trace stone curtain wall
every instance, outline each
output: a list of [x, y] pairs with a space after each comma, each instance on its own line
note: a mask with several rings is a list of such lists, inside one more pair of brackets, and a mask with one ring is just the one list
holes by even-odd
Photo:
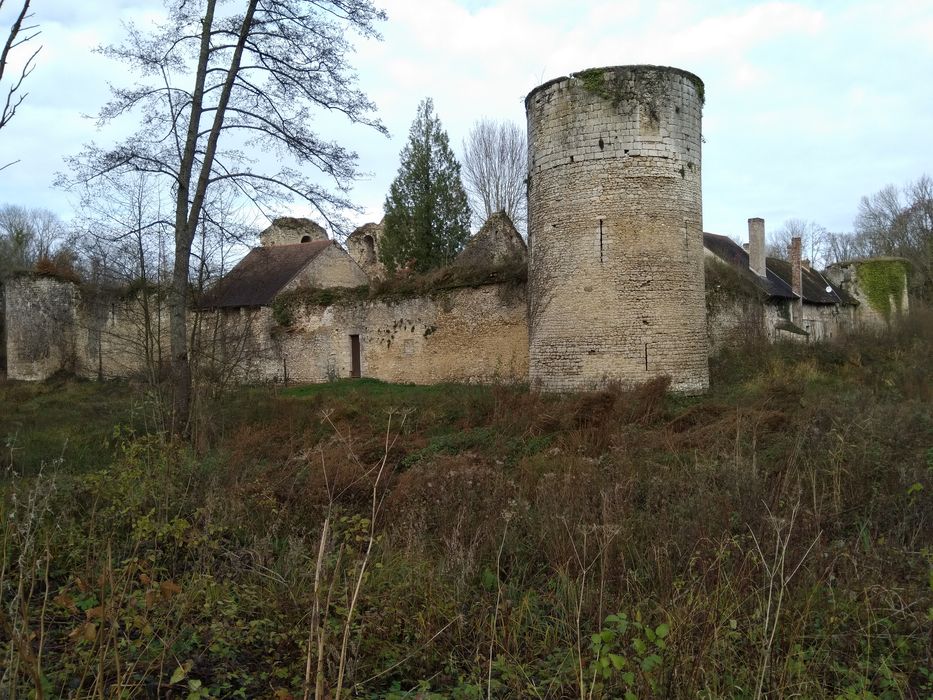
[[822, 342], [829, 341], [853, 328], [855, 307], [846, 306], [803, 304], [802, 321], [796, 324], [806, 335], [798, 334], [780, 329], [790, 318], [790, 304], [785, 302], [762, 302], [749, 298], [736, 297], [722, 300], [707, 310], [707, 334], [711, 357], [718, 355], [723, 349], [761, 341], [774, 342], [788, 340], [796, 342]]
[[[428, 296], [390, 301], [339, 302], [330, 306], [299, 306], [289, 327], [277, 324], [270, 308], [238, 309], [192, 313], [189, 321], [197, 328], [197, 351], [191, 354], [199, 375], [218, 383], [276, 381], [319, 382], [350, 376], [351, 358], [350, 335], [360, 335], [362, 375], [387, 381], [412, 383], [526, 381], [528, 328], [524, 285], [497, 284], [439, 292]], [[76, 284], [49, 278], [24, 277], [10, 282], [6, 289], [8, 377], [15, 380], [42, 381], [61, 369], [88, 378], [155, 377], [168, 359], [167, 312], [153, 299], [148, 334], [139, 298], [100, 297], [83, 299]]]
[[802, 307], [802, 319], [799, 324], [808, 334], [808, 342], [814, 342], [829, 341], [853, 327], [856, 309], [858, 307], [838, 305], [824, 305], [804, 303]]
[[61, 370], [88, 378], [107, 378], [137, 376], [159, 371], [160, 362], [168, 358], [168, 316], [166, 307], [155, 295], [149, 299], [149, 314], [145, 314], [140, 296], [125, 298], [108, 295], [82, 296], [79, 287], [72, 282], [38, 276], [24, 276], [7, 282], [5, 291], [7, 334], [7, 374], [10, 379], [32, 381], [45, 379]]
[[526, 99], [529, 145], [529, 212], [530, 380], [549, 390], [588, 389], [611, 380], [637, 384], [658, 375], [670, 375], [674, 391], [700, 392], [709, 386], [705, 311], [701, 195], [701, 133], [702, 83], [693, 75], [677, 69], [635, 66], [597, 69], [547, 83], [532, 91]]
[[360, 336], [362, 376], [393, 382], [412, 383], [526, 381], [528, 368], [528, 331], [524, 286], [498, 284], [439, 292], [428, 296], [391, 301], [371, 301], [335, 304], [328, 307], [308, 307], [300, 311], [288, 328], [274, 327], [269, 313], [266, 335], [275, 346], [276, 361], [266, 368], [266, 375], [281, 378], [286, 366], [290, 381], [319, 382], [351, 375], [351, 334]]
[[[322, 382], [351, 375], [351, 335], [360, 335], [362, 375], [387, 381], [411, 383], [525, 381], [528, 375], [528, 332], [526, 294], [524, 285], [496, 284], [438, 292], [427, 296], [394, 300], [339, 302], [330, 306], [302, 305], [290, 310], [291, 324], [279, 325], [271, 308], [231, 309], [190, 313], [189, 321], [196, 330], [197, 351], [191, 354], [198, 375], [216, 383], [279, 381]], [[148, 331], [140, 295], [82, 297], [76, 284], [46, 277], [23, 277], [12, 281], [6, 286], [8, 378], [29, 381], [45, 379], [61, 369], [88, 378], [155, 377], [165, 370], [168, 357], [168, 314], [158, 295], [151, 296]], [[786, 304], [766, 303], [744, 295], [719, 295], [714, 292], [708, 297], [705, 334], [712, 351], [763, 336], [770, 340], [818, 341], [831, 339], [854, 324], [855, 308], [805, 304], [803, 326], [809, 337], [776, 330], [790, 315]]]

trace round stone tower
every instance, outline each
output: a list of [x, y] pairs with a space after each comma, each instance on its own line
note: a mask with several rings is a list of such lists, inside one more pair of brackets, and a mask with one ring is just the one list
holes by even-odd
[[528, 192], [530, 381], [548, 390], [592, 389], [613, 381], [633, 385], [666, 374], [674, 391], [694, 393], [707, 389], [709, 380], [705, 312], [701, 187], [701, 116], [705, 89], [699, 77], [680, 69], [651, 66], [622, 66], [587, 70], [548, 82], [531, 91], [525, 101], [528, 123]]

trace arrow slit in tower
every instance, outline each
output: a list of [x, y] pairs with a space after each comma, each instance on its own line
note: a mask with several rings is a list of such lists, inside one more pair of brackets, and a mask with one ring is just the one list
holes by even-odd
[[599, 242], [600, 262], [602, 265], [604, 258], [604, 254], [603, 231], [603, 219], [599, 219]]

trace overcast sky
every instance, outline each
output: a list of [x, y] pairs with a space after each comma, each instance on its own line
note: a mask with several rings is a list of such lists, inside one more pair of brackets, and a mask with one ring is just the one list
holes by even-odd
[[[353, 59], [361, 86], [377, 104], [391, 139], [329, 119], [320, 121], [322, 131], [358, 151], [361, 170], [372, 174], [357, 185], [352, 198], [367, 211], [355, 221], [378, 220], [419, 100], [430, 95], [458, 155], [472, 122], [484, 116], [525, 125], [523, 96], [544, 81], [589, 67], [641, 63], [676, 66], [694, 72], [705, 81], [703, 176], [704, 230], [743, 238], [748, 217], [762, 216], [773, 231], [787, 218], [811, 219], [833, 231], [850, 231], [860, 197], [891, 183], [901, 185], [933, 169], [933, 0], [785, 2], [591, 0], [376, 0], [388, 13], [381, 42], [363, 41]], [[113, 132], [98, 129], [92, 117], [108, 97], [107, 83], [126, 85], [133, 79], [121, 66], [92, 52], [95, 46], [120, 40], [123, 20], [146, 20], [158, 16], [159, 0], [33, 0], [44, 46], [28, 84], [29, 98], [13, 122], [0, 133], [0, 164], [20, 158], [20, 163], [0, 172], [0, 202], [47, 207], [70, 219], [70, 197], [52, 186], [55, 171], [86, 142], [110, 143]], [[310, 211], [297, 206], [284, 214], [305, 215]]]

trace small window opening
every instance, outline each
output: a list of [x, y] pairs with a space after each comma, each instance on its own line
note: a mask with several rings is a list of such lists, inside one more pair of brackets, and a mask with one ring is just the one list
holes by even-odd
[[312, 240], [310, 235], [305, 235], [301, 237], [301, 243], [308, 243]]
[[644, 343], [644, 355], [645, 371], [648, 371], [648, 343]]
[[599, 219], [599, 245], [600, 263], [602, 264], [604, 261], [604, 249], [603, 226], [603, 219]]
[[372, 264], [376, 262], [374, 239], [372, 236], [367, 234], [363, 237], [362, 241], [364, 250], [363, 251], [363, 262], [367, 264]]

